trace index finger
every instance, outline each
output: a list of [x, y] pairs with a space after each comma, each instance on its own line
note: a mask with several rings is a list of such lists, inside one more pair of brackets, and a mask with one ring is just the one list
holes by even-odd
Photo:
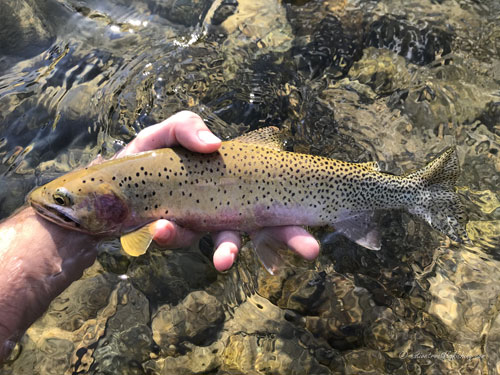
[[159, 123], [143, 129], [127, 146], [115, 156], [118, 157], [145, 151], [166, 147], [171, 147], [176, 145], [180, 145], [192, 151], [203, 153], [208, 153], [216, 151], [221, 146], [221, 140], [210, 132], [210, 131], [200, 116], [190, 111], [183, 111], [177, 113], [165, 120]]

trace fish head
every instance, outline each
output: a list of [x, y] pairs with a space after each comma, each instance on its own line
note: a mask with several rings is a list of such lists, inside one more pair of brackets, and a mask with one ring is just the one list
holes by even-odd
[[68, 174], [33, 190], [28, 197], [29, 204], [42, 216], [52, 222], [66, 228], [96, 235], [109, 235], [118, 233], [129, 215], [129, 209], [125, 199], [121, 196], [120, 191], [110, 184], [104, 182], [102, 178], [85, 175], [80, 172]]

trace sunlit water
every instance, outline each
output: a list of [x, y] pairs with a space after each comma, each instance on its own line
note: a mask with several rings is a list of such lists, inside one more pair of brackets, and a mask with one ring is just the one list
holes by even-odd
[[195, 0], [33, 1], [2, 0], [0, 24], [0, 217], [5, 217], [22, 204], [31, 188], [92, 160], [99, 153], [110, 156], [141, 129], [186, 108], [201, 114], [215, 133], [226, 138], [261, 126], [276, 125], [289, 130], [289, 149], [353, 161], [378, 160], [386, 170], [398, 174], [421, 166], [446, 147], [456, 144], [462, 167], [459, 190], [471, 217], [467, 229], [473, 245], [456, 245], [406, 213], [392, 212], [383, 216], [383, 249], [375, 253], [338, 237], [323, 246], [319, 259], [312, 264], [290, 257], [291, 267], [275, 277], [267, 275], [248, 248], [244, 248], [236, 266], [222, 275], [211, 267], [211, 245], [206, 239], [193, 248], [180, 251], [153, 250], [134, 260], [121, 254], [116, 240], [102, 243], [98, 261], [52, 304], [47, 314], [29, 329], [13, 356], [16, 360], [0, 369], [0, 374], [270, 374], [395, 373], [494, 374], [500, 372], [500, 156], [500, 4], [497, 0], [347, 1]]

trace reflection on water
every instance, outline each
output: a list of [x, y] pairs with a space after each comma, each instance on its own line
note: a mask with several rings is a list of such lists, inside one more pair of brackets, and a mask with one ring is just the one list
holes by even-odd
[[4, 0], [0, 20], [0, 217], [5, 217], [22, 204], [25, 195], [34, 186], [90, 161], [99, 153], [110, 155], [141, 129], [187, 107], [203, 115], [214, 132], [226, 138], [268, 124], [289, 129], [289, 145], [292, 149], [354, 161], [378, 160], [389, 172], [402, 173], [422, 165], [448, 145], [456, 145], [463, 168], [459, 189], [471, 217], [467, 230], [474, 244], [457, 246], [403, 212], [384, 214], [383, 250], [373, 253], [339, 237], [325, 247], [313, 265], [289, 255], [293, 267], [274, 277], [268, 275], [245, 247], [236, 266], [223, 275], [211, 267], [211, 245], [204, 240], [194, 248], [181, 251], [154, 250], [135, 260], [121, 254], [116, 240], [101, 244], [98, 262], [51, 304], [50, 310], [25, 334], [16, 361], [0, 369], [0, 374], [75, 374], [79, 373], [166, 374], [220, 374], [453, 373], [500, 373], [500, 254], [500, 159], [498, 154], [500, 146], [500, 4], [496, 1], [396, 1], [297, 1], [231, 0], [199, 1], [115, 0], [110, 2], [61, 0], [41, 2]]

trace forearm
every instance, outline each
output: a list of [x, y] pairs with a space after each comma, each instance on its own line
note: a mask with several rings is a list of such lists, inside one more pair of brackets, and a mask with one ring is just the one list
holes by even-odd
[[85, 268], [89, 267], [94, 261], [96, 256], [95, 241], [92, 237], [78, 232], [69, 231], [51, 223], [40, 217], [30, 208], [26, 208], [11, 217], [0, 223], [0, 361], [8, 350], [8, 340], [15, 341], [40, 316], [44, 313], [51, 301], [74, 281], [81, 276]]

